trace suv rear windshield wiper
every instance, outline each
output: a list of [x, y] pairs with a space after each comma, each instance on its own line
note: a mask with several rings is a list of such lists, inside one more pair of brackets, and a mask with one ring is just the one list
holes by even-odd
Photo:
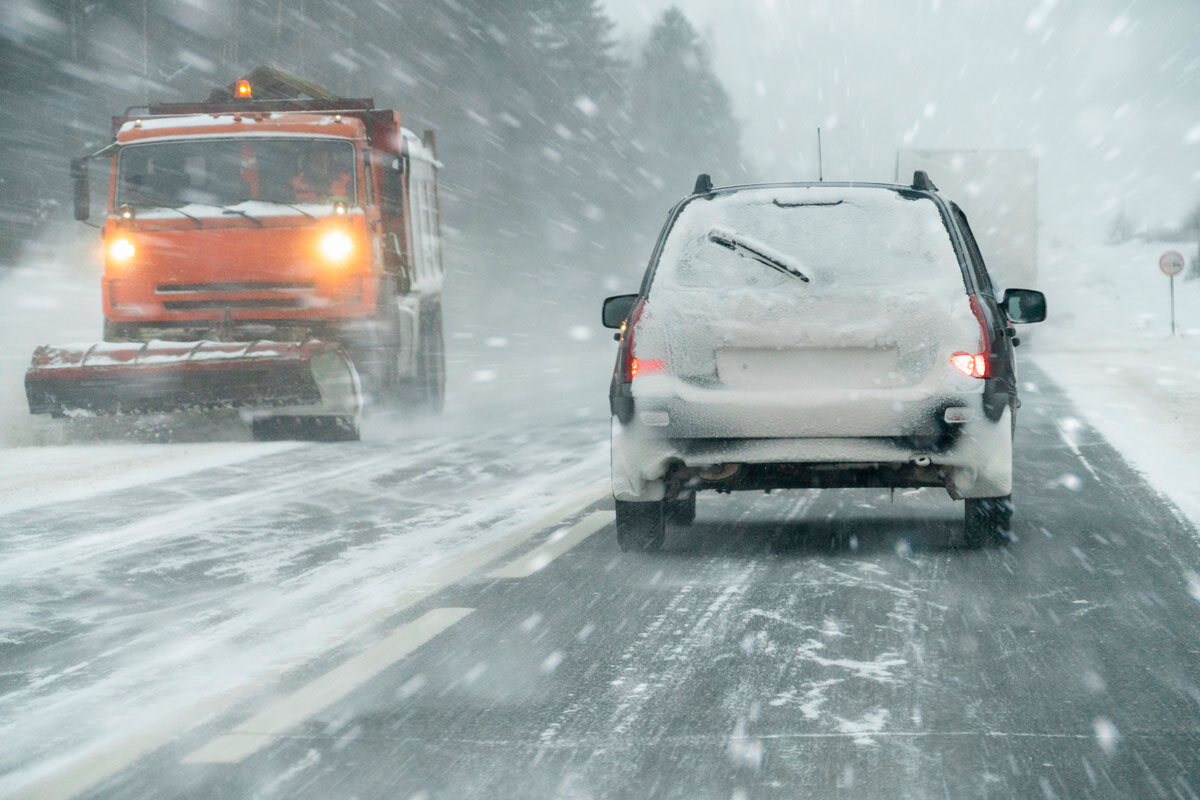
[[818, 207], [829, 207], [841, 205], [845, 200], [841, 200], [824, 202], [783, 202], [777, 199], [773, 199], [771, 203], [780, 208]]
[[811, 281], [799, 268], [795, 266], [792, 259], [755, 240], [741, 237], [731, 231], [715, 228], [708, 233], [707, 240], [734, 252], [739, 256], [752, 259], [775, 270], [796, 278], [806, 283]]

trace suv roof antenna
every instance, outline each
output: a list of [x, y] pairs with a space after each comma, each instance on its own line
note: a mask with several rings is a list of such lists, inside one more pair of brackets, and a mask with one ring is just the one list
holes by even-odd
[[713, 190], [713, 184], [710, 175], [706, 173], [701, 173], [697, 176], [692, 194], [710, 194]]
[[912, 186], [913, 189], [927, 191], [938, 191], [936, 186], [925, 171], [921, 170], [916, 170], [913, 177]]
[[818, 178], [819, 182], [823, 182], [823, 160], [822, 155], [821, 132], [819, 125], [817, 131], [818, 157]]

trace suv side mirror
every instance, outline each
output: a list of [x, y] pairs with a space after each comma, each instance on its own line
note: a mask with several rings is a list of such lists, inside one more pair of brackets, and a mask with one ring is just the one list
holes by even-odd
[[1024, 289], [1007, 289], [1004, 294], [1001, 305], [1008, 320], [1013, 323], [1035, 323], [1043, 321], [1046, 317], [1046, 302], [1045, 295], [1040, 291]]
[[604, 300], [602, 310], [602, 323], [606, 328], [619, 329], [627, 319], [638, 298], [637, 294], [629, 294], [610, 297]]
[[78, 221], [87, 221], [90, 216], [90, 194], [88, 178], [88, 166], [85, 157], [71, 160], [70, 172], [73, 185], [74, 207], [74, 219]]

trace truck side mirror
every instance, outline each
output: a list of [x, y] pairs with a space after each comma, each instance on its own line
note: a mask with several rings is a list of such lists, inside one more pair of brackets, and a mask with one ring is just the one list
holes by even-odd
[[1044, 294], [1040, 291], [1024, 289], [1006, 289], [1001, 304], [1007, 319], [1013, 323], [1035, 323], [1043, 321], [1046, 316], [1046, 300]]
[[604, 300], [602, 311], [602, 323], [606, 328], [619, 329], [628, 317], [639, 295], [635, 294], [610, 297]]
[[70, 171], [73, 186], [74, 208], [74, 219], [78, 221], [87, 221], [90, 216], [90, 194], [88, 178], [88, 167], [86, 157], [71, 160]]

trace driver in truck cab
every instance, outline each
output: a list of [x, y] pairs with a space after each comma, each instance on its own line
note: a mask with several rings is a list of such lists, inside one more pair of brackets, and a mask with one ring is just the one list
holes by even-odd
[[351, 175], [345, 171], [335, 175], [331, 166], [331, 155], [327, 147], [315, 147], [306, 153], [300, 160], [301, 170], [292, 181], [296, 201], [309, 201], [322, 202], [340, 199], [348, 201]]

